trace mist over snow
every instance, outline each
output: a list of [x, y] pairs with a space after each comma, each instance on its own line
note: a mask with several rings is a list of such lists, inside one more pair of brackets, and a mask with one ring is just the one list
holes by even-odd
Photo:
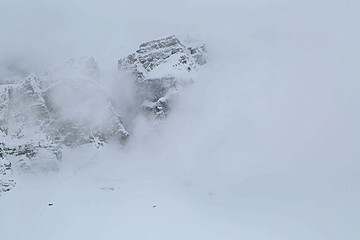
[[[92, 125], [100, 125], [108, 113], [109, 99], [113, 100], [112, 107], [119, 112], [130, 134], [126, 145], [111, 144], [98, 148], [83, 146], [76, 148], [65, 147], [58, 172], [14, 175], [17, 186], [0, 198], [0, 240], [75, 239], [225, 239], [237, 240], [244, 239], [355, 240], [360, 238], [360, 113], [358, 109], [360, 101], [359, 61], [360, 53], [360, 2], [351, 0], [337, 1], [258, 0], [254, 1], [232, 0], [136, 1], [48, 1], [2, 0], [0, 6], [0, 84], [16, 83], [33, 72], [46, 80], [44, 87], [58, 86], [51, 97], [62, 117]], [[193, 83], [183, 88], [174, 100], [171, 111], [164, 121], [156, 122], [136, 112], [136, 100], [132, 77], [118, 71], [117, 61], [135, 51], [141, 43], [175, 34], [185, 44], [205, 43], [209, 62], [195, 73]], [[84, 61], [91, 67], [84, 70], [76, 61]]]

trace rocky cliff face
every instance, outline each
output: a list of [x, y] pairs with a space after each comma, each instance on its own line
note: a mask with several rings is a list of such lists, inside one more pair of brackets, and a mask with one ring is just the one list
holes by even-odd
[[11, 85], [0, 86], [0, 97], [1, 101], [0, 106], [1, 123], [0, 148], [0, 193], [8, 191], [15, 186], [15, 182], [11, 179], [11, 175], [14, 170], [22, 172], [50, 171], [56, 171], [58, 168], [58, 164], [61, 157], [61, 144], [59, 140], [59, 134], [50, 115], [49, 111], [45, 104], [45, 101], [41, 93], [40, 80], [32, 74], [24, 80]]
[[[96, 147], [100, 147], [110, 140], [118, 141], [123, 144], [129, 135], [122, 123], [122, 119], [112, 107], [111, 101], [101, 89], [98, 83], [94, 82], [97, 74], [96, 63], [93, 59], [81, 58], [76, 60], [72, 59], [65, 64], [59, 66], [40, 76], [31, 75], [25, 79], [12, 84], [0, 85], [0, 194], [8, 191], [16, 185], [12, 177], [13, 172], [32, 173], [46, 171], [57, 171], [62, 157], [62, 146], [75, 147], [84, 144], [92, 144]], [[79, 89], [85, 91], [92, 90], [94, 94], [100, 95], [106, 104], [102, 109], [92, 112], [77, 119], [80, 113], [74, 112], [68, 114], [67, 110], [79, 110], [86, 109], [86, 105], [75, 105], [84, 102], [91, 105], [91, 91], [87, 99], [80, 95], [80, 99], [73, 96], [79, 96]], [[102, 117], [96, 121], [85, 121], [86, 117], [90, 119], [95, 115]], [[100, 100], [98, 95], [94, 101]]]
[[99, 80], [100, 73], [97, 64], [93, 58], [84, 58], [72, 59], [62, 65], [57, 66], [53, 69], [43, 76], [44, 82], [44, 95], [46, 99], [46, 104], [50, 111], [51, 118], [55, 121], [55, 125], [59, 133], [61, 141], [64, 145], [71, 147], [93, 142], [99, 147], [110, 139], [116, 139], [119, 143], [124, 143], [129, 135], [124, 126], [120, 115], [114, 110], [112, 101], [103, 88]]
[[140, 105], [140, 109], [153, 113], [158, 118], [162, 118], [167, 115], [171, 107], [171, 101], [173, 97], [178, 91], [178, 89], [187, 84], [192, 82], [193, 78], [193, 73], [199, 68], [207, 62], [205, 45], [193, 46], [184, 46], [174, 35], [169, 37], [156, 40], [141, 44], [136, 52], [118, 61], [119, 70], [129, 72], [134, 75], [137, 88], [137, 98]]
[[[4, 157], [4, 153], [2, 151], [0, 154], [0, 195], [1, 197], [2, 193], [9, 191], [17, 184], [15, 182], [12, 178], [11, 180], [12, 170], [12, 166], [11, 162]], [[4, 147], [4, 143], [0, 143], [0, 150], [1, 152]]]
[[[67, 147], [75, 147], [85, 144], [92, 144], [98, 148], [110, 141], [124, 144], [129, 136], [121, 117], [116, 111], [112, 100], [101, 85], [100, 78], [101, 74], [94, 59], [85, 57], [70, 60], [64, 64], [56, 66], [40, 76], [31, 75], [25, 79], [12, 84], [0, 85], [0, 194], [8, 191], [16, 185], [12, 177], [13, 172], [57, 171], [62, 157], [62, 148]], [[206, 51], [203, 45], [193, 47], [185, 46], [174, 36], [165, 38], [141, 44], [136, 52], [118, 61], [119, 70], [129, 72], [134, 76], [136, 88], [136, 104], [140, 110], [154, 116], [158, 119], [163, 118], [169, 113], [172, 99], [178, 92], [180, 88], [193, 81], [193, 73], [200, 67], [206, 63]]]
[[[31, 75], [26, 79], [15, 84], [11, 85], [3, 86], [1, 96], [2, 101], [0, 106], [2, 119], [1, 137], [0, 154], [0, 158], [11, 160], [12, 164], [23, 171], [29, 171], [41, 168], [48, 170], [53, 170], [57, 169], [57, 162], [61, 157], [59, 134], [53, 123], [41, 92], [40, 81], [37, 77]], [[46, 157], [46, 164], [40, 164], [39, 160], [44, 158]]]

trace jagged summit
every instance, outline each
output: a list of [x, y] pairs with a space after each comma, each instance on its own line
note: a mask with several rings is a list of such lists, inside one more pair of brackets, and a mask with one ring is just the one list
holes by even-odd
[[[193, 47], [186, 47], [173, 35], [166, 38], [155, 40], [141, 44], [136, 52], [127, 56], [127, 57], [119, 60], [118, 65], [120, 70], [129, 70], [136, 74], [139, 81], [143, 79], [158, 77], [162, 77], [158, 75], [172, 75], [176, 74], [175, 70], [189, 72], [206, 63], [206, 50], [204, 45]], [[161, 72], [157, 75], [156, 73], [159, 67]]]
[[118, 60], [118, 66], [120, 71], [127, 71], [135, 76], [138, 89], [138, 97], [140, 104], [140, 108], [153, 113], [158, 117], [162, 118], [167, 115], [170, 109], [170, 104], [171, 100], [180, 87], [193, 81], [193, 72], [203, 65], [207, 63], [206, 53], [206, 49], [204, 45], [196, 46], [185, 46], [173, 35], [168, 37], [155, 40], [141, 44], [135, 52], [122, 59]]

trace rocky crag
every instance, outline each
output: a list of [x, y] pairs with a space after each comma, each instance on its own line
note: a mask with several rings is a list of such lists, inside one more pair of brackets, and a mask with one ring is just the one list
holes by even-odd
[[43, 82], [43, 94], [45, 99], [46, 105], [50, 111], [50, 116], [55, 122], [56, 128], [59, 133], [61, 143], [69, 147], [74, 147], [89, 143], [95, 143], [98, 148], [109, 140], [114, 139], [123, 144], [129, 135], [125, 128], [121, 117], [114, 109], [112, 101], [100, 83], [99, 76], [101, 75], [96, 62], [93, 58], [82, 57], [77, 59], [71, 59], [64, 64], [55, 67], [42, 76]]
[[190, 46], [186, 46], [179, 41], [174, 35], [169, 37], [151, 41], [141, 44], [136, 52], [129, 55], [122, 59], [118, 60], [118, 64], [119, 70], [130, 72], [135, 78], [135, 82], [137, 86], [137, 99], [139, 103], [139, 107], [146, 112], [151, 112], [158, 118], [163, 118], [168, 114], [171, 107], [171, 101], [180, 88], [193, 81], [193, 73], [199, 68], [207, 62], [205, 45]]
[[[0, 158], [10, 160], [12, 164], [23, 171], [31, 171], [32, 169], [43, 168], [47, 170], [55, 170], [57, 167], [57, 163], [61, 156], [59, 134], [50, 115], [48, 108], [46, 106], [45, 101], [41, 93], [40, 82], [39, 78], [32, 75], [24, 80], [15, 84], [2, 86], [0, 95], [1, 101], [0, 105], [1, 123], [1, 127]], [[46, 164], [43, 163], [39, 164], [43, 158], [46, 158]]]
[[[67, 147], [75, 147], [86, 144], [92, 144], [98, 148], [111, 141], [124, 144], [130, 135], [124, 126], [122, 118], [115, 109], [112, 100], [103, 88], [100, 80], [101, 74], [95, 59], [83, 57], [69, 60], [64, 64], [54, 67], [44, 74], [37, 76], [33, 74], [22, 80], [17, 81], [11, 84], [0, 85], [0, 195], [12, 189], [16, 184], [12, 176], [13, 172], [24, 173], [29, 173], [41, 171], [57, 171], [62, 157], [62, 148]], [[170, 112], [172, 100], [182, 87], [193, 81], [193, 73], [207, 62], [205, 46], [201, 45], [193, 47], [185, 46], [174, 36], [160, 39], [141, 44], [136, 52], [118, 61], [119, 70], [128, 72], [133, 76], [136, 90], [136, 104], [139, 110], [158, 119], [162, 119]]]
[[[85, 144], [92, 144], [98, 148], [111, 140], [116, 141], [123, 145], [129, 135], [122, 123], [122, 119], [112, 107], [111, 101], [95, 82], [94, 77], [97, 73], [94, 68], [96, 62], [91, 58], [81, 58], [76, 60], [72, 59], [63, 65], [58, 66], [46, 73], [39, 76], [31, 75], [25, 79], [17, 81], [12, 84], [0, 85], [0, 194], [8, 191], [16, 185], [12, 176], [13, 172], [22, 173], [32, 173], [58, 170], [62, 156], [63, 147], [75, 147]], [[98, 113], [102, 118], [97, 120], [95, 124], [90, 124], [83, 119], [91, 118], [95, 113], [76, 119], [79, 113], [66, 114], [66, 109], [61, 109], [62, 105], [68, 104], [69, 109], [77, 108], [75, 102], [86, 102], [86, 99], [75, 99], [69, 95], [77, 95], [77, 90], [73, 83], [79, 84], [76, 86], [88, 90], [87, 86], [91, 86], [92, 90], [104, 99], [103, 109]], [[62, 93], [69, 93], [68, 97]], [[73, 76], [70, 80], [68, 76]]]

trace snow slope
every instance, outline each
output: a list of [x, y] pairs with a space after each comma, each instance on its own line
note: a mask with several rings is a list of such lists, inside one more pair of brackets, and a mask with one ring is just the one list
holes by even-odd
[[[301, 172], [289, 167], [268, 172], [255, 173], [241, 181], [234, 182], [230, 185], [223, 182], [223, 187], [216, 186], [217, 182], [222, 180], [213, 175], [216, 180], [209, 178], [207, 184], [203, 184], [198, 167], [192, 168], [193, 173], [184, 171], [179, 163], [175, 163], [177, 169], [172, 169], [167, 159], [148, 161], [155, 156], [142, 154], [125, 153], [114, 146], [107, 146], [96, 150], [93, 146], [84, 146], [76, 151], [65, 152], [64, 158], [73, 160], [64, 164], [61, 174], [53, 174], [33, 176], [25, 175], [17, 176], [18, 186], [10, 193], [1, 198], [1, 207], [0, 230], [2, 239], [70, 239], [235, 239], [340, 239], [344, 236], [348, 239], [355, 239], [357, 228], [358, 214], [347, 211], [341, 200], [345, 196], [338, 196], [325, 190], [315, 189], [314, 185], [331, 188], [339, 194], [338, 186], [332, 186], [318, 182], [306, 172]], [[309, 176], [311, 189], [304, 188], [303, 181], [297, 177]], [[356, 204], [355, 199], [346, 203], [352, 205]], [[351, 191], [342, 191], [341, 194], [351, 194]], [[351, 184], [347, 187], [351, 189], [355, 185]]]

